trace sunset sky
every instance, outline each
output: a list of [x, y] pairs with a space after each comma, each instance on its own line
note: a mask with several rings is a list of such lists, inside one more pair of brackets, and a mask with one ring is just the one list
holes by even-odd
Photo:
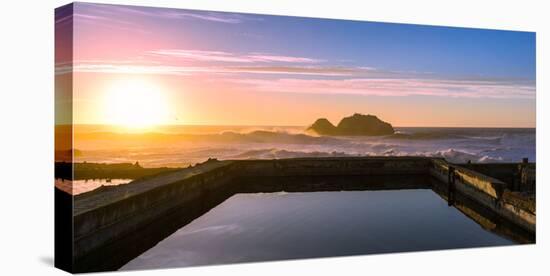
[[[74, 71], [74, 122], [79, 124], [176, 124], [241, 125], [307, 125], [322, 116], [336, 123], [343, 117], [355, 113], [374, 114], [396, 126], [535, 127], [535, 33], [395, 24], [244, 14], [77, 3], [74, 7], [74, 62], [72, 66], [58, 60], [55, 74], [62, 75]], [[57, 16], [56, 22], [59, 26], [70, 22], [70, 18]]]

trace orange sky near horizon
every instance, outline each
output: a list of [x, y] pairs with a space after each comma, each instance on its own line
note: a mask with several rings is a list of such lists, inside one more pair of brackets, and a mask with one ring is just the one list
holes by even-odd
[[535, 106], [533, 101], [517, 99], [513, 101], [502, 99], [455, 98], [416, 96], [362, 96], [343, 94], [279, 93], [271, 92], [260, 92], [232, 87], [223, 82], [203, 81], [199, 79], [174, 76], [160, 76], [89, 73], [75, 73], [74, 89], [76, 96], [74, 100], [74, 123], [79, 124], [100, 124], [107, 125], [114, 124], [105, 107], [109, 98], [107, 93], [112, 93], [112, 88], [118, 82], [132, 82], [137, 79], [152, 83], [152, 88], [159, 89], [153, 93], [162, 93], [165, 97], [168, 116], [158, 124], [169, 125], [216, 125], [291, 126], [306, 126], [312, 124], [317, 118], [327, 118], [335, 125], [344, 117], [356, 113], [373, 114], [395, 126], [410, 127], [420, 126], [435, 127], [535, 127]]

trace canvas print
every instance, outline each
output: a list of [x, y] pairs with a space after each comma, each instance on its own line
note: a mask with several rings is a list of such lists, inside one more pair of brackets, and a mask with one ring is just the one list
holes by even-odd
[[418, 251], [534, 244], [536, 240], [536, 124], [535, 33], [531, 32], [387, 23], [86, 3], [74, 3], [55, 9], [55, 134], [55, 266], [71, 272], [135, 270]]

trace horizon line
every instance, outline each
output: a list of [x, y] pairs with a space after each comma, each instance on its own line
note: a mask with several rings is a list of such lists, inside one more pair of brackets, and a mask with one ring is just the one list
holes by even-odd
[[[144, 128], [153, 129], [159, 127], [166, 127], [189, 126], [218, 127], [307, 127], [312, 124], [304, 125], [287, 125], [283, 124], [279, 125], [257, 124], [158, 124], [153, 126]], [[497, 128], [520, 129], [536, 129], [536, 126], [474, 126], [424, 126], [420, 125], [416, 126], [391, 126], [394, 128]], [[71, 124], [55, 124], [55, 126], [66, 126], [70, 125], [77, 126], [103, 126], [125, 128], [129, 128], [124, 126], [115, 124], [93, 123], [75, 123]], [[137, 127], [136, 130], [140, 130]], [[131, 127], [128, 129], [132, 129]]]

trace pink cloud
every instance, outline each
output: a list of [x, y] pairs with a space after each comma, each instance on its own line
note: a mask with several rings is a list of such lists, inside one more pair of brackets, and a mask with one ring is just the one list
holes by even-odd
[[219, 51], [188, 50], [170, 49], [162, 49], [160, 50], [156, 50], [148, 52], [155, 55], [176, 58], [180, 58], [189, 60], [204, 61], [231, 62], [242, 63], [254, 62], [249, 59], [249, 58], [232, 54], [230, 53]]
[[62, 74], [72, 72], [119, 73], [154, 74], [177, 75], [188, 75], [196, 73], [227, 74], [235, 74], [242, 73], [266, 75], [298, 75], [321, 76], [349, 76], [360, 73], [362, 71], [349, 68], [333, 67], [308, 67], [286, 66], [276, 66], [260, 67], [256, 66], [246, 67], [222, 66], [196, 66], [174, 65], [165, 65], [157, 61], [149, 61], [145, 63], [140, 63], [132, 61], [118, 61], [98, 60], [81, 60], [74, 63], [62, 64], [56, 64], [56, 74]]
[[127, 64], [107, 64], [99, 63], [95, 64], [91, 63], [78, 63], [73, 65], [69, 64], [58, 64], [55, 71], [57, 75], [59, 75], [73, 72], [80, 73], [97, 73], [118, 74], [122, 74], [167, 75], [190, 75], [194, 73], [205, 72], [209, 72], [206, 68], [196, 67], [175, 66], [163, 65], [145, 65]]
[[219, 62], [249, 63], [266, 63], [273, 62], [296, 63], [317, 63], [323, 60], [305, 57], [288, 56], [265, 54], [236, 54], [227, 52], [219, 51], [190, 50], [186, 49], [160, 49], [158, 50], [149, 51], [150, 54], [160, 56], [180, 58], [190, 60], [202, 61]]
[[[353, 67], [293, 66], [191, 66], [161, 63], [157, 60], [146, 59], [142, 61], [134, 60], [121, 60], [117, 61], [101, 60], [85, 60], [77, 61], [73, 64], [67, 63], [56, 64], [56, 74], [75, 72], [114, 73], [188, 76], [199, 74], [206, 80], [213, 80], [226, 83], [238, 89], [279, 93], [347, 94], [360, 95], [393, 96], [407, 96], [416, 95], [473, 98], [484, 98], [535, 99], [536, 91], [534, 83], [530, 81], [492, 78], [466, 78], [462, 79], [444, 78], [429, 74], [416, 74], [377, 70], [373, 68]], [[241, 57], [229, 55], [225, 52], [205, 51], [185, 51], [183, 55], [206, 60], [228, 60], [240, 62]], [[243, 77], [242, 73], [270, 76], [268, 78], [261, 78]], [[297, 76], [312, 76], [316, 79], [304, 79]], [[285, 75], [290, 76], [285, 78], [272, 78], [277, 75]]]

